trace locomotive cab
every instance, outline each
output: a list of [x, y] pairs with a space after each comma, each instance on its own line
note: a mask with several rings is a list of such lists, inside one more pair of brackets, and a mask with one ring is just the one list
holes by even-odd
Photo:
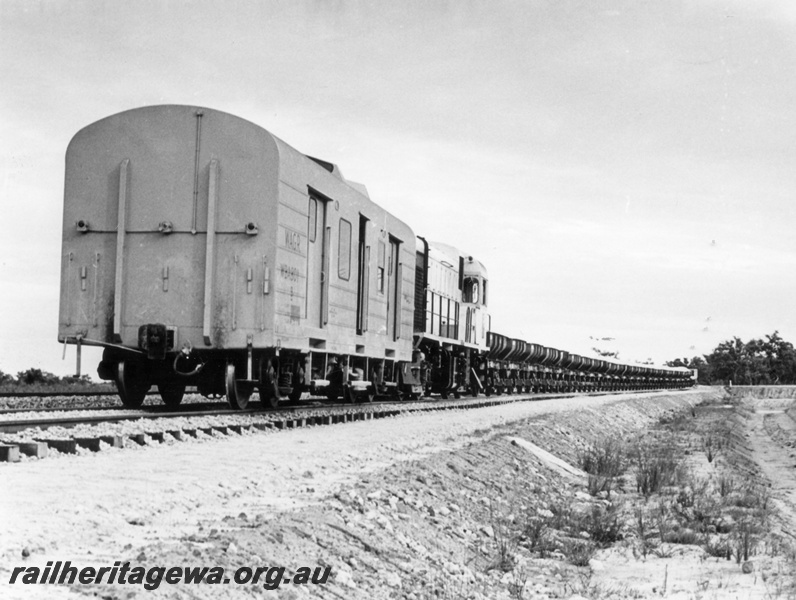
[[419, 238], [423, 244], [418, 246], [416, 290], [424, 292], [416, 294], [415, 319], [415, 346], [424, 354], [423, 379], [426, 394], [435, 393], [444, 398], [451, 394], [457, 397], [462, 393], [477, 393], [484, 388], [474, 369], [480, 364], [482, 355], [488, 348], [486, 334], [489, 328], [489, 316], [486, 309], [485, 289], [487, 273], [483, 264], [451, 246]]

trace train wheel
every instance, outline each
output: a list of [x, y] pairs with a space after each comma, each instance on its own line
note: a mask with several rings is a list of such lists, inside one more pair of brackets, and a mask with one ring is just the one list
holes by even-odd
[[237, 380], [235, 368], [233, 364], [228, 364], [226, 368], [225, 377], [225, 387], [228, 404], [234, 409], [239, 410], [245, 409], [248, 404], [252, 391], [250, 387], [246, 384], [241, 385]]
[[461, 397], [461, 393], [457, 390], [458, 391], [454, 391], [453, 394], [454, 399], [460, 399]]
[[184, 383], [171, 381], [173, 382], [164, 382], [158, 383], [158, 390], [165, 405], [172, 408], [179, 406], [184, 396], [186, 387]]
[[375, 399], [376, 394], [375, 390], [375, 386], [372, 385], [368, 387], [364, 396], [364, 400], [368, 403], [372, 403]]
[[298, 402], [301, 398], [302, 392], [304, 373], [304, 369], [299, 369], [293, 376], [292, 384], [293, 384], [292, 390], [288, 396], [291, 402]]
[[474, 385], [470, 387], [470, 392], [471, 396], [476, 397], [478, 397], [479, 393], [479, 389], [478, 386]]
[[270, 360], [261, 364], [259, 387], [259, 394], [261, 402], [264, 408], [271, 409], [277, 409], [279, 404], [279, 392], [276, 371]]
[[151, 385], [146, 377], [140, 372], [141, 370], [135, 363], [122, 360], [117, 364], [116, 373], [116, 383], [118, 392], [123, 405], [128, 408], [139, 408], [142, 404], [145, 397]]

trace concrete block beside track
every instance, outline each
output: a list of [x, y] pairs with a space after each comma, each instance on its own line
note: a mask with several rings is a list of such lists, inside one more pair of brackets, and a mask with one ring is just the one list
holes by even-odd
[[103, 442], [114, 448], [123, 448], [123, 439], [121, 435], [112, 434], [114, 435], [102, 435], [98, 438]]
[[32, 442], [20, 442], [17, 444], [21, 453], [25, 455], [42, 459], [48, 457], [48, 448], [47, 444], [43, 442], [34, 441]]
[[47, 444], [48, 447], [63, 453], [70, 454], [75, 454], [77, 450], [77, 442], [73, 439], [40, 439], [36, 441], [41, 441]]
[[20, 458], [20, 451], [18, 446], [14, 445], [0, 444], [0, 462], [19, 462]]
[[74, 442], [75, 441], [79, 447], [87, 449], [93, 452], [99, 452], [101, 448], [101, 440], [95, 436], [91, 438], [75, 438]]

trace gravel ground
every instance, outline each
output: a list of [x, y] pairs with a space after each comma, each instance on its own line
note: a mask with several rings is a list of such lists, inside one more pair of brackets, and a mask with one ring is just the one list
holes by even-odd
[[[580, 570], [554, 557], [524, 562], [508, 572], [488, 568], [500, 546], [502, 519], [516, 510], [544, 510], [558, 498], [586, 496], [584, 480], [529, 449], [529, 441], [570, 462], [584, 435], [602, 430], [629, 435], [672, 411], [683, 410], [717, 391], [704, 391], [546, 400], [468, 411], [426, 412], [381, 420], [220, 438], [206, 436], [179, 443], [87, 454], [65, 460], [33, 461], [23, 465], [0, 465], [0, 597], [77, 598], [96, 594], [108, 598], [306, 598], [511, 598], [521, 590], [524, 598], [573, 598], [586, 591]], [[139, 585], [11, 586], [6, 583], [14, 566], [43, 566], [58, 559], [82, 566], [110, 566], [116, 561], [130, 561], [131, 566], [222, 566], [231, 574], [235, 568], [285, 566], [288, 574], [303, 566], [332, 568], [325, 585], [285, 585], [267, 592], [262, 585], [161, 585], [155, 590], [145, 590]], [[609, 565], [618, 574], [632, 564], [638, 574], [643, 567], [650, 582], [669, 577], [669, 597], [691, 598], [698, 581], [729, 582], [735, 572], [725, 564], [698, 563], [686, 553], [640, 567], [629, 557], [607, 556], [597, 569]], [[509, 502], [520, 490], [531, 506], [513, 507]], [[748, 578], [732, 585], [744, 594], [753, 589]]]

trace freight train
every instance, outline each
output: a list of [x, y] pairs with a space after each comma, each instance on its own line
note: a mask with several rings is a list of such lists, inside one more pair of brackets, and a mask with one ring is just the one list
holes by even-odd
[[66, 153], [61, 281], [58, 340], [81, 346], [103, 347], [98, 377], [115, 382], [123, 405], [137, 408], [154, 385], [167, 406], [179, 405], [189, 384], [206, 396], [225, 395], [232, 408], [244, 409], [255, 391], [266, 408], [308, 393], [349, 401], [368, 401], [377, 396], [408, 398], [528, 392], [572, 392], [682, 388], [693, 384], [690, 371], [623, 364], [581, 356], [498, 334], [491, 329], [488, 271], [482, 262], [457, 248], [416, 236], [412, 228], [372, 201], [363, 185], [346, 180], [336, 164], [301, 153], [256, 124], [223, 112], [191, 106], [163, 105], [125, 111], [89, 125], [73, 136]]

